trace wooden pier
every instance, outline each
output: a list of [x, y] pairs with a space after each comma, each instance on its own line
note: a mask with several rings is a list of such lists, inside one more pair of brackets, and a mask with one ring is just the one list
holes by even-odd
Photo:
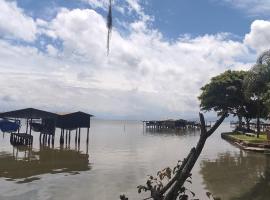
[[[164, 130], [173, 129], [177, 130], [186, 129], [199, 129], [201, 128], [201, 124], [195, 121], [189, 121], [181, 119], [177, 120], [167, 120], [149, 121], [143, 121], [143, 125], [146, 129], [153, 130]], [[207, 125], [207, 127], [210, 127], [212, 125]]]
[[87, 139], [86, 141], [88, 144], [89, 140], [90, 119], [93, 115], [82, 112], [77, 112], [65, 114], [61, 114], [53, 113], [32, 108], [28, 108], [2, 113], [0, 113], [0, 118], [4, 118], [10, 120], [20, 120], [22, 119], [26, 121], [25, 131], [21, 132], [21, 128], [19, 128], [17, 132], [12, 132], [10, 136], [10, 143], [13, 145], [32, 145], [33, 141], [33, 132], [40, 132], [39, 139], [40, 143], [44, 144], [44, 145], [52, 143], [54, 146], [56, 128], [61, 128], [60, 142], [61, 146], [65, 142], [70, 144], [71, 135], [72, 131], [76, 131], [75, 139], [75, 143], [80, 143], [81, 137], [81, 128], [87, 128]]

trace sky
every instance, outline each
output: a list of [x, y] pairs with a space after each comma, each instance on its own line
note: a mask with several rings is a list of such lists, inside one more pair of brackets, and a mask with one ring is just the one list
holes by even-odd
[[200, 110], [198, 98], [202, 86], [210, 81], [211, 77], [228, 70], [248, 70], [255, 63], [257, 55], [270, 48], [270, 1], [264, 0], [113, 0], [113, 26], [110, 53], [107, 57], [106, 42], [107, 33], [106, 24], [108, 0], [0, 0], [0, 92], [0, 111], [5, 111], [29, 107], [37, 108], [55, 112], [70, 112], [78, 110], [93, 114], [98, 118], [117, 119], [143, 119], [196, 118]]

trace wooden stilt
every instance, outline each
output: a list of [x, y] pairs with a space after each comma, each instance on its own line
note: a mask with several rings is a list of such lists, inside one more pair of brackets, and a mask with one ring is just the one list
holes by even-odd
[[78, 143], [80, 143], [80, 138], [81, 132], [81, 128], [79, 128], [79, 134], [78, 139]]
[[42, 133], [40, 133], [39, 140], [39, 141], [41, 145], [41, 141]]
[[64, 142], [64, 129], [61, 129], [60, 140], [60, 141], [61, 146]]
[[87, 129], [87, 146], [89, 142], [89, 126]]
[[54, 143], [55, 135], [53, 135], [52, 138], [52, 147], [54, 147]]
[[68, 142], [70, 146], [71, 133], [71, 130], [69, 130], [69, 137]]
[[30, 120], [30, 136], [32, 131], [32, 125], [31, 127], [32, 121], [32, 117]]
[[76, 145], [77, 142], [77, 137], [78, 129], [76, 128], [75, 143]]
[[28, 132], [28, 119], [27, 117], [26, 124], [26, 135]]
[[66, 139], [65, 143], [67, 144], [68, 137], [67, 139], [68, 135], [68, 130], [66, 130], [66, 134], [65, 141]]

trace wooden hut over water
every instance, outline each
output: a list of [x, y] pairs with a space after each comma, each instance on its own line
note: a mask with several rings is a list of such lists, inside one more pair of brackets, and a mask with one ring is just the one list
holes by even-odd
[[[175, 129], [177, 130], [182, 129], [200, 129], [201, 125], [199, 122], [194, 121], [190, 121], [182, 119], [174, 120], [171, 119], [167, 120], [157, 120], [147, 121], [143, 121], [143, 125], [146, 129], [153, 130], [160, 130]], [[210, 127], [212, 125], [207, 125], [207, 127]]]
[[80, 138], [81, 128], [87, 128], [87, 143], [89, 139], [90, 120], [93, 115], [81, 112], [70, 113], [66, 114], [59, 114], [45, 111], [32, 108], [27, 108], [25, 109], [17, 110], [1, 113], [0, 114], [0, 118], [4, 118], [10, 120], [26, 119], [26, 128], [23, 132], [20, 127], [17, 132], [12, 132], [10, 138], [11, 144], [16, 145], [31, 145], [33, 141], [32, 131], [40, 132], [40, 141], [46, 141], [54, 143], [54, 139], [56, 127], [61, 129], [60, 142], [62, 145], [64, 142], [64, 136], [66, 132], [66, 142], [69, 140], [70, 143], [70, 135], [72, 130], [75, 130], [76, 132], [75, 142], [80, 142]]

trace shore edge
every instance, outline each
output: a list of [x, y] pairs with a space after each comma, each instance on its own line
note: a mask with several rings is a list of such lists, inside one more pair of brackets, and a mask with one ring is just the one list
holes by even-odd
[[234, 132], [223, 132], [225, 133], [221, 133], [221, 138], [238, 147], [241, 149], [248, 151], [260, 152], [265, 153], [270, 153], [270, 140], [269, 143], [254, 143], [248, 142], [232, 137], [233, 133]]

